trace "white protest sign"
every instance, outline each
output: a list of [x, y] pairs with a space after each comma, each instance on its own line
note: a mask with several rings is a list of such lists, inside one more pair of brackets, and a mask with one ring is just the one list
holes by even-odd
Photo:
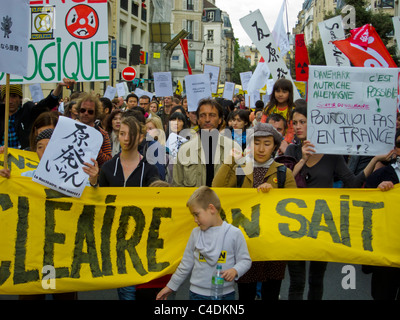
[[210, 80], [212, 93], [216, 94], [218, 92], [218, 88], [220, 72], [220, 67], [216, 66], [206, 65], [204, 65], [204, 69], [203, 73], [205, 74], [209, 74], [210, 76]]
[[116, 94], [117, 90], [116, 88], [108, 85], [106, 91], [103, 96], [104, 97], [110, 99], [108, 100], [113, 100]]
[[[24, 50], [28, 56], [28, 67], [27, 74], [23, 77], [12, 74], [10, 83], [44, 83], [61, 82], [64, 77], [76, 80], [77, 82], [98, 81], [105, 81], [109, 79], [108, 19], [107, 0], [78, 0], [71, 1], [49, 0], [30, 1], [28, 17], [20, 16], [21, 20], [28, 24], [28, 28], [19, 30], [29, 38], [29, 46]], [[0, 7], [14, 7], [18, 1], [8, 1], [12, 5]], [[4, 74], [0, 74], [0, 82], [5, 83]], [[7, 64], [14, 65], [7, 60]]]
[[285, 78], [292, 81], [294, 96], [294, 100], [300, 99], [300, 95], [297, 90], [289, 71], [286, 66], [282, 58], [278, 48], [274, 42], [272, 35], [259, 9], [240, 19], [241, 25], [257, 48], [267, 64], [275, 81], [281, 78]]
[[173, 96], [172, 74], [171, 72], [154, 72], [153, 75], [154, 79], [155, 95], [158, 97]]
[[223, 99], [232, 100], [235, 92], [235, 83], [229, 82], [225, 82], [224, 87], [223, 95]]
[[144, 96], [148, 96], [151, 100], [153, 98], [154, 94], [152, 93], [139, 88], [136, 88], [135, 91], [135, 93], [138, 97], [140, 100], [140, 97]]
[[400, 69], [396, 68], [374, 68], [310, 66], [309, 74], [308, 97], [307, 137], [315, 146], [316, 152], [320, 154], [375, 155], [387, 153], [393, 148], [396, 128], [396, 111], [398, 80]]
[[348, 58], [331, 42], [337, 40], [345, 39], [345, 35], [342, 23], [342, 19], [340, 15], [324, 21], [323, 21], [318, 24], [320, 34], [323, 45], [325, 56], [326, 64], [329, 66], [350, 66], [350, 62]]
[[82, 169], [84, 162], [92, 163], [91, 158], [96, 159], [99, 151], [103, 142], [103, 136], [99, 131], [92, 127], [66, 117], [61, 116], [43, 155], [32, 179], [34, 181], [66, 195], [79, 198], [87, 184], [88, 176]]
[[28, 73], [28, 49], [29, 19], [30, 10], [29, 5], [29, 0], [14, 0], [12, 3], [3, 1], [0, 7], [0, 24], [1, 22], [0, 35], [1, 42], [0, 49], [0, 71], [5, 73], [26, 76]]
[[33, 85], [29, 85], [30, 93], [31, 91], [32, 101], [34, 102], [38, 102], [44, 99], [44, 95], [40, 84], [31, 84]]
[[253, 71], [247, 71], [249, 72], [244, 72], [240, 73], [240, 76], [242, 88], [243, 91], [247, 91], [248, 89], [248, 83], [249, 83], [253, 73], [251, 72]]
[[117, 93], [118, 97], [126, 97], [129, 91], [126, 90], [125, 83], [123, 82], [119, 83], [117, 83], [116, 86]]
[[206, 98], [212, 98], [210, 78], [208, 74], [199, 74], [197, 75], [189, 75], [185, 76], [185, 85], [188, 104], [188, 112], [192, 112], [197, 110], [199, 101]]

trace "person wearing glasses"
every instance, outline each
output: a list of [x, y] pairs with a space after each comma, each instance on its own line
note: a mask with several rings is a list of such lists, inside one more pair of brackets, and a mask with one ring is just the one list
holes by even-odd
[[90, 93], [86, 93], [81, 96], [77, 103], [77, 108], [79, 115], [79, 121], [86, 125], [93, 127], [101, 133], [103, 137], [103, 142], [98, 155], [97, 160], [99, 168], [106, 162], [112, 158], [111, 145], [108, 133], [98, 125], [95, 122], [99, 117], [101, 110], [101, 103], [99, 99], [96, 95]]

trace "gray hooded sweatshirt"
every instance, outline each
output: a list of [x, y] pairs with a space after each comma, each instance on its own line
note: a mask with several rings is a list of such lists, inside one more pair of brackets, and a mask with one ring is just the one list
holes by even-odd
[[[217, 264], [221, 265], [223, 271], [234, 267], [238, 274], [236, 281], [251, 268], [251, 260], [245, 239], [241, 231], [237, 228], [229, 224], [224, 221], [221, 226], [213, 227], [203, 231], [198, 227], [193, 229], [180, 264], [167, 285], [171, 290], [176, 291], [185, 280], [187, 276], [191, 273], [190, 284], [191, 282], [190, 290], [194, 293], [206, 296], [211, 296], [211, 278]], [[234, 281], [230, 282], [225, 282], [224, 286], [223, 295], [228, 294], [234, 291]]]

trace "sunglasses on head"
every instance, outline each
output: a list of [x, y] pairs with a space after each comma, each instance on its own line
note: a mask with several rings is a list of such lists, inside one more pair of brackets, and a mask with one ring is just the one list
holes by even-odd
[[80, 111], [80, 113], [83, 113], [88, 112], [89, 115], [93, 115], [94, 114], [94, 110], [88, 110], [84, 108], [81, 108]]

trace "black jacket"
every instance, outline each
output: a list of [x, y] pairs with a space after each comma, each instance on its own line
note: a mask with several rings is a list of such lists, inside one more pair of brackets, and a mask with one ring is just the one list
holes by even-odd
[[[18, 110], [15, 115], [15, 122], [16, 130], [22, 150], [28, 148], [30, 143], [29, 141], [31, 128], [34, 122], [39, 115], [44, 112], [49, 111], [58, 105], [58, 97], [53, 97], [51, 92], [47, 97], [36, 104], [30, 101], [22, 105]], [[5, 108], [5, 104], [0, 104], [0, 144], [3, 139], [4, 133]]]
[[120, 162], [120, 154], [116, 154], [111, 160], [104, 163], [100, 171], [99, 180], [99, 187], [147, 187], [153, 182], [160, 179], [157, 167], [148, 163], [144, 158], [141, 160], [136, 168], [130, 175], [125, 182], [122, 166]]

